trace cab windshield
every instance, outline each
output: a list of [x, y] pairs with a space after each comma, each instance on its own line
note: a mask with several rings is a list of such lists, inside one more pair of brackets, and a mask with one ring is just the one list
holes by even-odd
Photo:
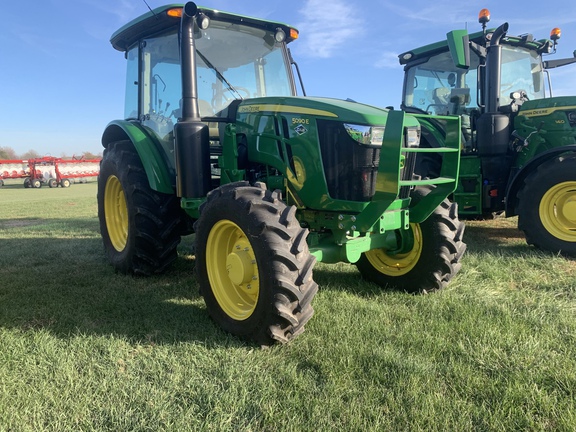
[[212, 115], [223, 109], [234, 99], [241, 99], [270, 96], [291, 96], [295, 91], [290, 77], [289, 66], [283, 44], [275, 43], [274, 34], [260, 29], [234, 24], [213, 21], [207, 30], [197, 33], [196, 39], [198, 88], [201, 113], [205, 115]]
[[545, 98], [544, 87], [543, 70], [540, 56], [537, 52], [518, 47], [506, 46], [504, 44], [502, 52], [501, 87], [500, 88], [500, 105], [508, 105], [512, 100], [510, 96], [512, 92], [524, 90], [530, 100]]
[[[449, 52], [444, 52], [433, 56], [424, 62], [412, 67], [407, 71], [403, 99], [404, 106], [418, 109], [433, 114], [443, 115], [450, 114], [461, 114], [478, 108], [478, 73], [479, 57], [471, 51], [471, 65], [468, 70], [460, 69], [455, 66]], [[500, 94], [500, 105], [508, 105], [511, 101], [510, 93], [520, 90], [524, 90], [530, 100], [544, 98], [543, 71], [540, 56], [535, 52], [519, 47], [503, 45]]]
[[433, 114], [441, 115], [456, 114], [463, 109], [478, 108], [477, 95], [477, 69], [480, 61], [476, 55], [471, 55], [471, 67], [467, 70], [456, 68], [449, 52], [444, 52], [431, 57], [426, 61], [410, 68], [406, 73], [406, 77], [403, 101], [404, 106], [418, 109]]
[[[295, 93], [284, 43], [275, 43], [274, 33], [248, 26], [212, 21], [208, 29], [195, 32], [198, 94], [198, 100], [201, 117], [214, 116], [229, 105], [232, 100], [269, 96], [289, 96]], [[146, 39], [140, 45], [140, 79], [134, 76], [139, 70], [130, 64], [138, 61], [137, 46], [128, 52], [128, 88], [135, 88], [129, 82], [141, 83], [139, 118], [147, 120], [155, 116], [176, 121], [180, 115], [180, 101], [182, 93], [178, 31], [175, 29], [170, 32]], [[127, 116], [134, 117], [134, 104], [138, 99], [135, 94], [125, 100], [133, 106], [126, 107]]]
[[[234, 100], [270, 96], [295, 96], [295, 87], [292, 77], [285, 43], [275, 43], [274, 33], [252, 27], [213, 20], [207, 30], [195, 31], [198, 102], [201, 117], [212, 117], [221, 115], [223, 110]], [[173, 152], [173, 126], [182, 115], [181, 109], [182, 85], [178, 29], [174, 27], [169, 31], [142, 40], [127, 52], [127, 73], [125, 107], [125, 119], [137, 119], [153, 134], [168, 154]]]

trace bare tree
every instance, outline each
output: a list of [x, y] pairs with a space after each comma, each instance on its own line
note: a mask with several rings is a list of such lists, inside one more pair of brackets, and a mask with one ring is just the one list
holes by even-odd
[[102, 154], [95, 154], [89, 151], [85, 151], [84, 153], [83, 151], [83, 157], [86, 159], [97, 159], [102, 157]]
[[0, 146], [0, 159], [5, 159], [12, 160], [19, 159], [17, 156], [15, 151], [11, 147], [5, 146]]
[[31, 149], [29, 150], [23, 154], [22, 154], [21, 158], [27, 160], [25, 159], [30, 159], [37, 158], [41, 157], [39, 153], [35, 150]]

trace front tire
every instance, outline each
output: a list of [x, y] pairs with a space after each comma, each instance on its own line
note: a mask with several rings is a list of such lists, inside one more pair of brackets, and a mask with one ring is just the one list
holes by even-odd
[[457, 213], [457, 204], [445, 199], [425, 221], [419, 224], [410, 224], [415, 246], [408, 252], [403, 254], [389, 255], [386, 250], [378, 249], [364, 253], [356, 264], [360, 272], [365, 279], [381, 286], [397, 289], [412, 293], [420, 292], [425, 293], [441, 289], [446, 286], [460, 269], [461, 265], [460, 261], [466, 249], [466, 245], [462, 240], [465, 225], [459, 221]]
[[304, 326], [313, 314], [311, 302], [318, 288], [311, 275], [316, 259], [310, 255], [306, 239], [308, 231], [302, 228], [295, 216], [295, 207], [287, 207], [280, 199], [278, 193], [266, 190], [262, 183], [260, 187], [250, 186], [246, 181], [225, 185], [211, 192], [201, 210], [200, 217], [195, 225], [196, 239], [196, 269], [201, 294], [205, 300], [209, 315], [222, 328], [229, 333], [265, 346], [278, 342], [286, 343], [304, 331]]
[[540, 165], [525, 181], [524, 187], [518, 196], [519, 201], [518, 208], [518, 227], [524, 232], [527, 243], [540, 249], [563, 254], [567, 256], [576, 256], [576, 156], [560, 157]]
[[106, 253], [114, 268], [120, 272], [147, 275], [163, 272], [177, 257], [177, 247], [180, 242], [180, 234], [184, 216], [180, 208], [178, 198], [174, 195], [162, 194], [151, 189], [145, 172], [139, 157], [131, 141], [121, 141], [109, 144], [103, 155], [98, 180], [98, 211], [101, 233]]

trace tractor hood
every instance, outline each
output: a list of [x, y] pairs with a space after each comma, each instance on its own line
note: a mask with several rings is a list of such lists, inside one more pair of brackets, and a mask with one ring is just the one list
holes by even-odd
[[522, 106], [519, 114], [528, 117], [534, 117], [547, 116], [554, 112], [563, 112], [568, 115], [569, 113], [576, 121], [576, 97], [572, 96], [564, 96], [560, 97], [555, 97], [528, 101], [524, 102]]
[[[527, 101], [523, 103], [516, 119], [516, 127], [521, 128], [523, 124], [535, 128], [540, 128], [548, 132], [555, 131], [564, 131], [568, 129], [572, 129], [576, 127], [576, 97], [572, 96], [565, 96], [561, 97], [556, 97]], [[567, 144], [572, 144], [575, 138], [573, 137]]]
[[[343, 122], [364, 125], [385, 125], [389, 110], [375, 107], [349, 100], [343, 100], [330, 98], [312, 97], [265, 97], [246, 100], [239, 105], [238, 114], [265, 112], [284, 113], [306, 117], [329, 119]], [[418, 122], [414, 119], [410, 120], [406, 120], [414, 126], [418, 126]]]

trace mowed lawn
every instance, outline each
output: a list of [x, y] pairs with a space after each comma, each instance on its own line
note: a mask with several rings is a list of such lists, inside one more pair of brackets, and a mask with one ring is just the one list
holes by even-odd
[[105, 258], [98, 226], [95, 183], [73, 185], [68, 189], [24, 189], [19, 183], [0, 188], [0, 431], [482, 431], [576, 431], [576, 262], [529, 248], [515, 227], [516, 219], [467, 222], [466, 240], [468, 247], [461, 272], [443, 292], [417, 296], [386, 290], [362, 281], [353, 265], [317, 265], [314, 276], [321, 288], [313, 303], [316, 312], [303, 334], [288, 345], [262, 349], [238, 340], [221, 331], [209, 319], [195, 279], [191, 237], [183, 239], [176, 264], [164, 275], [145, 279], [116, 274]]

